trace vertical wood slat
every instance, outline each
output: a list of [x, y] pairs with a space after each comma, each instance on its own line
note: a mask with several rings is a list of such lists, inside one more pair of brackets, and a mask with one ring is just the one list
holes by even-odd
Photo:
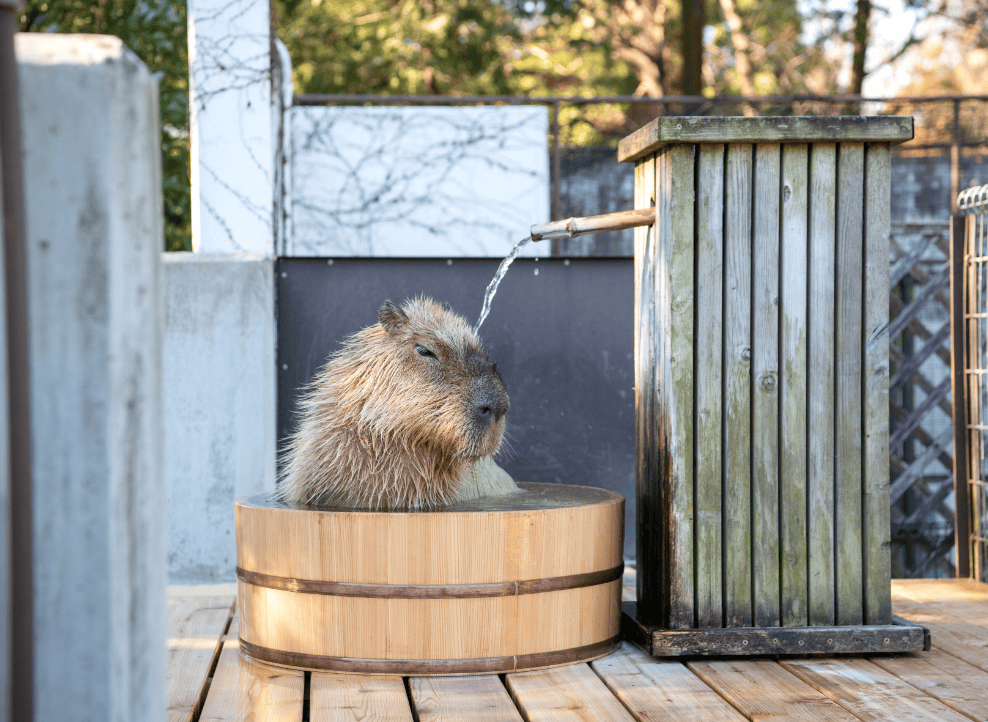
[[862, 371], [863, 233], [864, 149], [862, 143], [842, 143], [839, 148], [838, 165], [838, 199], [836, 305], [836, 452], [835, 456], [836, 504], [835, 534], [838, 539], [836, 569], [837, 591], [836, 614], [838, 625], [857, 625], [863, 622], [862, 565]]
[[752, 146], [748, 144], [729, 144], [727, 150], [727, 161], [725, 191], [723, 352], [724, 356], [723, 446], [724, 450], [723, 514], [724, 554], [724, 622], [727, 627], [752, 626], [751, 573], [751, 427], [751, 280]]
[[752, 474], [752, 517], [753, 625], [758, 626], [780, 626], [779, 461], [779, 368], [779, 286], [778, 282], [781, 154], [780, 144], [761, 144], [756, 147], [754, 166], [754, 184], [755, 202], [753, 240], [753, 313]]
[[807, 272], [808, 146], [804, 144], [783, 145], [782, 178], [781, 303], [780, 311], [781, 323], [780, 360], [781, 364], [780, 477], [782, 484], [780, 496], [782, 626], [807, 625], [806, 419], [807, 335]]
[[835, 408], [834, 303], [836, 263], [835, 256], [837, 189], [836, 143], [812, 145], [810, 167], [809, 271], [808, 276], [809, 295], [808, 440], [808, 600], [809, 624], [814, 625], [831, 625], [835, 623], [834, 449]]
[[664, 303], [666, 274], [662, 257], [662, 244], [667, 242], [669, 220], [668, 207], [662, 202], [667, 198], [664, 168], [667, 149], [661, 149], [655, 156], [653, 203], [656, 207], [656, 216], [650, 251], [652, 255], [651, 282], [650, 289], [653, 321], [647, 341], [652, 359], [650, 386], [652, 391], [651, 434], [654, 446], [652, 460], [656, 466], [652, 482], [659, 507], [668, 511], [653, 527], [652, 534], [659, 538], [656, 557], [660, 580], [658, 588], [661, 623], [667, 625], [672, 594], [669, 584], [670, 574], [670, 528], [674, 516], [667, 494], [667, 468], [666, 408], [662, 401], [665, 390], [664, 383], [668, 361], [665, 342], [668, 329], [668, 310]]
[[[662, 589], [658, 556], [660, 540], [656, 532], [662, 524], [657, 471], [655, 464], [655, 447], [653, 435], [652, 371], [651, 338], [654, 331], [654, 297], [652, 291], [654, 268], [653, 248], [656, 229], [647, 227], [634, 228], [635, 258], [635, 397], [636, 427], [636, 486], [637, 600], [637, 616], [642, 623], [656, 624], [661, 621]], [[635, 174], [634, 205], [636, 209], [654, 206], [655, 182], [655, 155], [636, 163]]]
[[864, 624], [889, 624], [892, 620], [891, 597], [890, 518], [889, 480], [889, 313], [890, 199], [891, 165], [889, 145], [877, 143], [868, 145], [865, 156], [864, 310], [863, 427], [863, 509], [864, 519], [863, 544]]
[[662, 387], [667, 428], [666, 443], [668, 458], [666, 479], [670, 513], [669, 560], [669, 628], [687, 629], [692, 627], [694, 617], [693, 474], [694, 468], [693, 449], [694, 331], [694, 148], [690, 145], [671, 146], [664, 156], [661, 206], [665, 219], [659, 251], [663, 260], [659, 270], [666, 274], [662, 282], [666, 327], [663, 331], [663, 353], [668, 355]]
[[702, 628], [723, 626], [722, 587], [722, 366], [724, 145], [703, 144], [699, 146], [699, 158], [696, 188], [698, 209], [696, 234], [697, 256], [696, 305], [695, 454], [696, 626]]
[[966, 433], [966, 401], [967, 391], [965, 382], [964, 281], [965, 227], [968, 221], [967, 216], [952, 216], [949, 261], [950, 272], [951, 382], [952, 415], [954, 422], [953, 445], [953, 462], [955, 513], [955, 567], [958, 578], [970, 576], [970, 501], [968, 485], [967, 456], [969, 452]]

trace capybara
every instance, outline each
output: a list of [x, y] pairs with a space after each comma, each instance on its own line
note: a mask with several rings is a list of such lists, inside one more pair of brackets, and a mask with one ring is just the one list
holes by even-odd
[[379, 311], [379, 322], [350, 336], [316, 376], [300, 403], [299, 425], [287, 448], [278, 494], [283, 500], [299, 504], [376, 509], [438, 508], [458, 500], [517, 492], [513, 479], [490, 459], [502, 444], [509, 399], [503, 380], [465, 319], [428, 298], [416, 298], [398, 308], [388, 300]]

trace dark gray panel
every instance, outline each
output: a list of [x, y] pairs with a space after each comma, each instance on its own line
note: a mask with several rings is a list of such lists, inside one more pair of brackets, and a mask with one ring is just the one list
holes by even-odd
[[[623, 259], [518, 259], [503, 280], [481, 334], [490, 358], [497, 362], [511, 397], [507, 450], [498, 461], [517, 481], [552, 482], [597, 486], [618, 491], [626, 496], [625, 555], [634, 557], [635, 481], [634, 477], [633, 260]], [[291, 428], [295, 396], [347, 335], [377, 321], [377, 310], [387, 298], [397, 303], [420, 294], [448, 303], [472, 323], [479, 315], [483, 294], [500, 261], [485, 259], [414, 259], [291, 259], [278, 261], [278, 434], [282, 441]]]

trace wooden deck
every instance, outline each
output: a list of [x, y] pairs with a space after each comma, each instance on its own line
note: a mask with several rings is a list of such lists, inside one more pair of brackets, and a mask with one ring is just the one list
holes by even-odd
[[234, 587], [172, 588], [169, 600], [168, 722], [244, 721], [277, 722], [373, 720], [433, 722], [463, 720], [490, 722], [558, 720], [662, 720], [691, 722], [761, 720], [837, 721], [873, 720], [959, 722], [988, 720], [988, 584], [954, 580], [893, 581], [893, 612], [932, 629], [933, 648], [929, 653], [833, 659], [787, 660], [663, 661], [652, 659], [631, 645], [592, 663], [502, 676], [422, 678], [377, 677], [297, 672], [255, 663], [239, 655]]

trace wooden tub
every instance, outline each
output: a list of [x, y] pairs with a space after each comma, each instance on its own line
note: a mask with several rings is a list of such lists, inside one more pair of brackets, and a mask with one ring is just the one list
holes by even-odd
[[428, 675], [500, 673], [587, 661], [610, 653], [618, 644], [623, 542], [624, 497], [596, 488], [551, 484], [520, 484], [522, 494], [461, 503], [442, 511], [391, 512], [287, 506], [261, 495], [236, 501], [240, 635], [243, 650], [257, 660], [294, 667], [343, 672]]

